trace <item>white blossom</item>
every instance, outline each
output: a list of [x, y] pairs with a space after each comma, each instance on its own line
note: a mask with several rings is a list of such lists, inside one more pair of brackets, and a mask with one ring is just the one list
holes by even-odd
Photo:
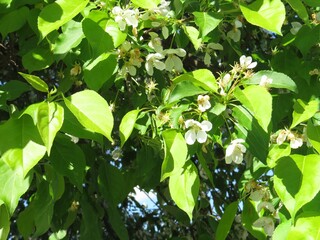
[[154, 71], [153, 68], [154, 67], [161, 71], [165, 69], [166, 67], [165, 63], [161, 62], [160, 60], [164, 58], [164, 55], [160, 53], [152, 53], [148, 55], [147, 55], [146, 59], [146, 63], [145, 65], [147, 72], [150, 76], [152, 76]]
[[208, 108], [209, 110], [211, 106], [209, 99], [210, 101], [210, 97], [207, 95], [199, 95], [197, 99], [198, 105], [198, 107], [201, 112], [205, 112]]
[[227, 37], [231, 38], [234, 42], [238, 42], [240, 39], [241, 35], [241, 31], [238, 29], [242, 27], [242, 23], [238, 20], [236, 19], [233, 25], [233, 29], [231, 30], [227, 33]]
[[207, 134], [206, 132], [211, 130], [212, 128], [212, 123], [206, 120], [202, 121], [201, 123], [192, 119], [190, 119], [185, 121], [185, 127], [190, 130], [188, 130], [185, 135], [185, 139], [187, 144], [191, 145], [195, 143], [195, 141], [199, 141], [197, 142], [202, 143], [206, 142], [207, 138]]
[[115, 16], [115, 22], [117, 22], [119, 27], [121, 31], [124, 31], [126, 27], [126, 25], [131, 26], [135, 28], [139, 25], [138, 24], [139, 10], [137, 9], [131, 10], [133, 9], [122, 9], [121, 7], [117, 6], [115, 6], [112, 10], [112, 14], [116, 15]]
[[288, 131], [286, 130], [281, 130], [276, 140], [277, 144], [279, 145], [283, 144], [283, 143], [286, 139], [288, 135]]
[[153, 49], [157, 52], [161, 53], [163, 51], [162, 42], [161, 44], [161, 39], [157, 33], [151, 32], [148, 34], [151, 36], [151, 40], [148, 44], [149, 47]]
[[302, 26], [302, 24], [298, 22], [291, 22], [292, 29], [291, 27], [290, 32], [294, 35], [296, 35]]
[[246, 151], [246, 148], [242, 143], [246, 142], [242, 139], [236, 139], [230, 142], [232, 143], [227, 147], [226, 152], [225, 160], [227, 164], [232, 164], [230, 163], [235, 162], [236, 164], [240, 164], [243, 160], [243, 153], [247, 152]]
[[263, 227], [263, 228], [265, 232], [268, 236], [272, 236], [272, 235], [274, 231], [274, 223], [273, 218], [269, 217], [262, 217], [258, 219], [253, 223], [254, 228], [255, 227]]
[[173, 70], [174, 69], [179, 72], [181, 72], [183, 69], [183, 64], [180, 58], [178, 57], [182, 57], [186, 56], [186, 52], [184, 49], [180, 48], [176, 49], [168, 49], [164, 50], [163, 54], [167, 55], [167, 58], [165, 62], [166, 70], [169, 71]]
[[244, 69], [252, 69], [256, 67], [257, 66], [257, 62], [252, 62], [252, 58], [251, 56], [245, 57], [247, 56], [243, 55], [240, 58], [240, 66]]
[[289, 140], [290, 142], [290, 146], [292, 149], [296, 149], [302, 146], [303, 144], [303, 138], [298, 136], [298, 135], [294, 133], [289, 130], [281, 130], [276, 140], [277, 144], [279, 145], [283, 144], [284, 141]]
[[265, 75], [264, 74], [261, 78], [259, 85], [264, 87], [268, 87], [268, 85], [272, 84], [273, 80], [274, 79], [269, 78]]

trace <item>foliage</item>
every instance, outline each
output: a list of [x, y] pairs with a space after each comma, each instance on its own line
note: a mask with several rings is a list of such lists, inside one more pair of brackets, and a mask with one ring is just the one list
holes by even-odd
[[[320, 226], [319, 190], [320, 150], [319, 80], [320, 72], [319, 59], [320, 5], [318, 0], [223, 0], [207, 1], [183, 0], [165, 1], [157, 0], [113, 1], [73, 0], [0, 0], [0, 158], [0, 239], [147, 239], [268, 239], [318, 238]], [[136, 193], [139, 189], [154, 196], [154, 208], [143, 207]]]

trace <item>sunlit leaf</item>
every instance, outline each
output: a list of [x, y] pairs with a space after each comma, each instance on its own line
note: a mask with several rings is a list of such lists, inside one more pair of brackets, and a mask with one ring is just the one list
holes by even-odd
[[165, 155], [164, 160], [162, 164], [161, 175], [161, 181], [175, 173], [180, 172], [182, 167], [184, 166], [187, 159], [187, 155], [188, 151], [186, 143], [184, 138], [182, 134], [176, 130], [170, 129], [165, 131], [162, 134], [164, 141], [165, 149], [164, 147]]
[[316, 126], [310, 121], [308, 121], [307, 130], [307, 135], [308, 139], [313, 147], [317, 150], [318, 153], [320, 153], [320, 126]]
[[319, 102], [317, 99], [309, 101], [310, 102], [306, 103], [302, 100], [301, 99], [297, 99], [297, 100], [294, 104], [293, 108], [294, 108], [292, 124], [291, 124], [290, 128], [294, 128], [296, 126], [300, 123], [306, 121], [312, 117], [319, 109]]
[[320, 190], [320, 184], [319, 186], [320, 176], [320, 156], [313, 154], [304, 156], [302, 155], [292, 155], [284, 157], [278, 160], [277, 164], [275, 168], [274, 185], [276, 191], [285, 206], [288, 210], [292, 217], [294, 217], [298, 210], [304, 205], [312, 200]]
[[49, 33], [60, 28], [64, 24], [70, 20], [82, 11], [90, 0], [75, 0], [71, 1], [63, 0], [58, 0], [44, 7], [41, 12], [38, 18], [38, 25], [41, 36], [42, 39], [46, 37]]
[[169, 185], [170, 195], [177, 205], [177, 206], [187, 213], [191, 221], [192, 218], [192, 213], [196, 203], [198, 197], [200, 182], [197, 169], [194, 164], [190, 161], [188, 161], [185, 166], [185, 167], [180, 169], [180, 171], [170, 176]]
[[37, 76], [23, 73], [19, 72], [20, 75], [35, 89], [42, 92], [49, 92], [49, 88], [47, 84], [47, 83]]
[[285, 13], [286, 15], [284, 4], [279, 0], [257, 0], [252, 3], [248, 4], [244, 2], [240, 2], [240, 8], [244, 16], [248, 22], [254, 25], [261, 27], [278, 34], [282, 36], [281, 29], [285, 19]]
[[133, 0], [131, 1], [135, 6], [140, 7], [144, 9], [152, 9], [156, 8], [159, 3], [160, 5], [161, 0]]
[[0, 205], [0, 240], [6, 240], [10, 231], [10, 217], [8, 212], [4, 204]]
[[130, 110], [122, 119], [119, 128], [121, 144], [121, 148], [130, 136], [132, 132], [138, 115], [140, 111], [141, 110]]
[[[298, 216], [296, 221], [294, 227], [292, 227], [287, 237], [287, 239], [306, 239], [319, 240], [320, 238], [320, 215], [315, 212], [307, 212]], [[301, 238], [297, 237], [300, 236]]]
[[204, 37], [218, 26], [222, 19], [221, 16], [218, 15], [214, 13], [208, 12], [193, 12], [193, 14], [195, 17], [195, 22], [200, 29], [201, 32], [201, 36]]
[[95, 132], [102, 134], [112, 142], [113, 142], [111, 135], [112, 130], [113, 126], [113, 116], [109, 106], [106, 100], [100, 96], [97, 92], [90, 90], [85, 90], [80, 92], [79, 92], [72, 95], [68, 98], [64, 98], [65, 104], [83, 126], [89, 130]]
[[195, 27], [189, 26], [184, 26], [183, 28], [185, 33], [189, 38], [193, 45], [196, 51], [197, 50], [200, 48], [202, 40], [203, 39], [199, 38], [199, 32]]

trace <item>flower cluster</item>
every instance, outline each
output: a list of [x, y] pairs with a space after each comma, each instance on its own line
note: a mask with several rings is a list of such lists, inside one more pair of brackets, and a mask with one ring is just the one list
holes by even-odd
[[290, 147], [293, 149], [296, 149], [302, 146], [303, 144], [303, 138], [298, 134], [287, 129], [283, 129], [282, 131], [281, 129], [278, 135], [276, 141], [278, 145], [280, 145], [284, 143], [287, 139], [290, 143]]
[[117, 6], [116, 6], [112, 9], [112, 13], [115, 17], [115, 22], [118, 23], [120, 30], [123, 31], [125, 30], [127, 25], [136, 28], [138, 25], [139, 10], [137, 9], [122, 9], [121, 7]]

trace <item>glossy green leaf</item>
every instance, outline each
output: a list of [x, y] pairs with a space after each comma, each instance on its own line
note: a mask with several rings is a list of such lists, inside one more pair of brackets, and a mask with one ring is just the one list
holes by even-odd
[[233, 108], [233, 115], [237, 120], [236, 124], [236, 128], [238, 132], [238, 137], [244, 139], [248, 145], [248, 150], [257, 158], [264, 163], [266, 163], [266, 159], [268, 154], [268, 149], [270, 138], [269, 134], [264, 131], [254, 116], [249, 113], [248, 110], [241, 106], [237, 106]]
[[114, 47], [116, 48], [120, 46], [126, 39], [127, 38], [127, 34], [119, 29], [118, 24], [114, 21], [110, 19], [111, 20], [108, 20], [105, 27], [105, 31], [112, 37]]
[[275, 240], [280, 240], [287, 239], [287, 236], [290, 230], [291, 226], [291, 221], [289, 220], [284, 222], [283, 222], [278, 225], [275, 230], [272, 236], [272, 239]]
[[309, 19], [309, 15], [304, 5], [301, 0], [286, 0], [292, 8], [305, 23], [308, 23]]
[[6, 136], [5, 138], [1, 138], [0, 143], [0, 153], [2, 160], [6, 163], [13, 169], [18, 169], [22, 168], [25, 176], [38, 162], [44, 156], [46, 151], [46, 147], [42, 145], [41, 137], [40, 136], [30, 117], [24, 115], [18, 119], [11, 119], [6, 122], [0, 126], [0, 136]]
[[234, 201], [236, 202], [233, 202], [227, 206], [223, 215], [218, 225], [216, 233], [216, 239], [219, 240], [225, 240], [229, 232], [237, 212], [238, 206], [238, 201]]
[[63, 0], [58, 0], [44, 7], [40, 13], [38, 20], [38, 27], [41, 34], [41, 39], [43, 39], [51, 32], [58, 29], [77, 15], [85, 8], [89, 0], [75, 0], [71, 1]]
[[249, 86], [242, 90], [239, 88], [237, 88], [234, 94], [237, 99], [249, 110], [251, 111], [253, 115], [265, 132], [268, 132], [268, 127], [271, 120], [272, 106], [272, 99], [271, 95], [266, 89], [259, 86], [258, 86], [252, 85], [254, 86]]
[[48, 156], [49, 154], [50, 156], [50, 151], [55, 137], [57, 133], [61, 128], [63, 123], [64, 117], [64, 111], [63, 107], [62, 107], [56, 103], [52, 102], [51, 103], [45, 102], [44, 102], [38, 107], [37, 116], [37, 127], [41, 137], [47, 149]]
[[264, 75], [273, 80], [271, 84], [268, 84], [268, 87], [274, 88], [287, 89], [294, 92], [297, 92], [297, 87], [295, 83], [290, 77], [285, 74], [278, 72], [266, 70], [263, 70], [256, 73], [247, 81], [246, 80], [246, 84], [259, 84], [261, 80], [262, 76], [264, 76]]
[[45, 81], [42, 80], [42, 79], [37, 76], [23, 73], [19, 72], [20, 75], [35, 89], [42, 92], [49, 92], [49, 88]]
[[293, 108], [294, 108], [292, 124], [291, 124], [290, 128], [294, 128], [296, 126], [300, 123], [306, 121], [312, 117], [319, 109], [319, 102], [317, 99], [309, 101], [310, 102], [306, 103], [302, 100], [301, 99], [297, 99], [297, 100], [294, 104]]
[[0, 240], [6, 240], [9, 238], [7, 238], [10, 231], [10, 217], [8, 212], [4, 204], [0, 205]]
[[122, 119], [119, 128], [121, 144], [121, 147], [123, 147], [124, 143], [127, 141], [131, 134], [134, 128], [135, 123], [140, 110], [132, 110], [125, 114], [125, 115]]
[[109, 106], [105, 99], [100, 96], [97, 92], [90, 90], [83, 90], [83, 91], [76, 93], [72, 95], [68, 98], [64, 98], [65, 104], [83, 126], [90, 131], [99, 133], [103, 135], [107, 138], [112, 142], [111, 134], [113, 127], [113, 116]]
[[135, 6], [140, 7], [144, 9], [152, 9], [156, 8], [159, 3], [160, 5], [161, 0], [133, 0], [131, 1]]
[[62, 175], [68, 177], [71, 183], [78, 187], [78, 189], [82, 189], [82, 185], [85, 173], [85, 169], [86, 163], [84, 154], [80, 147], [74, 143], [66, 136], [58, 135], [52, 147], [52, 151], [49, 159], [52, 165], [57, 172]]
[[198, 175], [197, 169], [194, 164], [190, 161], [188, 161], [185, 166], [185, 167], [180, 169], [179, 171], [169, 177], [169, 188], [170, 194], [172, 198], [179, 208], [186, 212], [191, 220], [192, 218], [192, 213], [194, 208], [197, 201], [199, 190], [200, 185], [200, 181]]
[[63, 104], [62, 105], [64, 108], [64, 119], [63, 124], [61, 130], [61, 132], [68, 134], [72, 137], [87, 139], [90, 139], [96, 141], [101, 144], [103, 143], [103, 136], [100, 134], [91, 131], [85, 128], [77, 119], [67, 107]]
[[274, 185], [276, 191], [278, 195], [290, 213], [293, 218], [298, 210], [304, 205], [312, 200], [320, 190], [320, 184], [319, 186], [320, 176], [320, 156], [313, 154], [304, 156], [302, 155], [292, 155], [279, 159], [275, 168]]
[[193, 12], [194, 17], [195, 15], [195, 20], [194, 18], [196, 25], [200, 28], [201, 36], [203, 37], [205, 36], [212, 31], [218, 26], [222, 19], [221, 16], [218, 15], [214, 13], [208, 12]]
[[291, 228], [291, 229], [287, 237], [287, 239], [308, 240], [319, 240], [320, 238], [320, 218], [319, 213], [315, 212], [309, 212], [299, 215], [295, 223], [295, 226]]
[[284, 4], [279, 0], [257, 0], [250, 4], [240, 2], [240, 8], [244, 16], [248, 22], [252, 24], [266, 29], [277, 34], [282, 35], [281, 28], [284, 22], [286, 13]]
[[307, 130], [307, 135], [308, 139], [311, 144], [317, 151], [320, 155], [320, 126], [316, 126], [310, 121], [308, 121]]
[[187, 159], [188, 149], [184, 138], [182, 134], [176, 130], [170, 129], [168, 130], [163, 131], [162, 135], [164, 142], [164, 155], [165, 153], [163, 164], [162, 162], [161, 175], [161, 181], [162, 181], [166, 178], [176, 173], [181, 171], [181, 169], [185, 164]]
[[185, 33], [188, 37], [192, 43], [196, 51], [197, 50], [200, 48], [202, 40], [203, 39], [199, 38], [199, 32], [195, 27], [189, 26], [183, 26], [183, 29]]
[[79, 45], [84, 36], [82, 29], [82, 23], [71, 20], [63, 26], [62, 27], [62, 31], [63, 31], [55, 41], [53, 45], [53, 49], [52, 50], [54, 54], [64, 54], [68, 52], [73, 48]]
[[206, 69], [199, 69], [189, 73], [183, 74], [173, 79], [173, 83], [177, 84], [183, 81], [188, 81], [199, 87], [204, 88], [202, 89], [212, 92], [216, 92], [217, 94], [218, 89], [218, 85], [216, 80], [214, 76], [210, 70]]
[[0, 163], [0, 179], [1, 183], [0, 194], [0, 202], [4, 203], [7, 209], [9, 215], [12, 215], [16, 208], [18, 204], [20, 198], [28, 189], [32, 180], [32, 175], [27, 175], [25, 178], [22, 169], [18, 169], [12, 170], [1, 158]]
[[6, 34], [16, 31], [22, 27], [26, 22], [29, 11], [29, 8], [28, 8], [24, 6], [16, 10], [12, 11], [0, 18], [0, 32], [2, 36], [2, 40], [3, 39], [8, 35]]
[[117, 59], [116, 55], [112, 54], [104, 53], [97, 58], [91, 61], [86, 62], [84, 65], [84, 79], [88, 86], [92, 89], [97, 91], [98, 90], [102, 87], [104, 83], [108, 81], [117, 69]]
[[170, 103], [183, 99], [182, 98], [204, 94], [206, 93], [206, 91], [194, 85], [192, 82], [188, 81], [181, 81], [175, 85], [172, 91], [168, 100], [169, 104]]

